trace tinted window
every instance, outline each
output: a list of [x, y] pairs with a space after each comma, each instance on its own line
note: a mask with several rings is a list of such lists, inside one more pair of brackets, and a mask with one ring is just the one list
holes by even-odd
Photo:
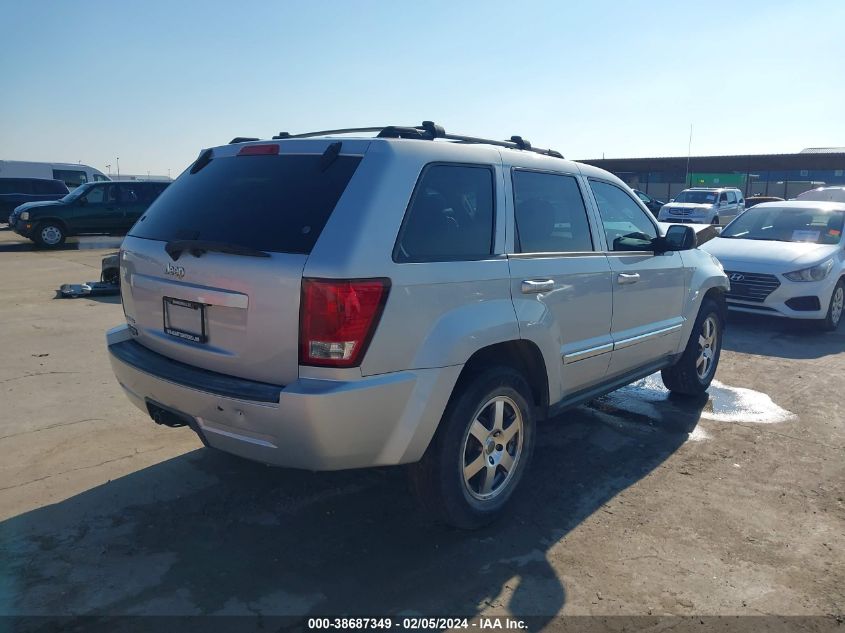
[[0, 181], [0, 194], [27, 193], [31, 193], [31, 188], [30, 181], [22, 179], [12, 178], [2, 178]]
[[735, 192], [727, 192], [727, 198], [729, 203], [734, 204], [735, 204], [737, 200]]
[[53, 169], [53, 176], [54, 179], [63, 181], [68, 187], [76, 187], [89, 181], [85, 172], [81, 170], [61, 170]]
[[84, 195], [84, 197], [88, 204], [99, 204], [104, 202], [107, 200], [106, 193], [107, 186], [95, 186], [88, 189]]
[[604, 182], [591, 180], [590, 183], [598, 205], [609, 248], [614, 251], [634, 251], [639, 250], [648, 251], [652, 250], [652, 241], [657, 235], [656, 227], [647, 214], [628, 194], [618, 187]]
[[591, 251], [593, 247], [586, 210], [576, 179], [570, 176], [515, 170], [513, 174], [513, 181], [518, 244], [520, 252], [568, 252]]
[[193, 239], [230, 243], [266, 251], [309, 254], [359, 163], [361, 157], [339, 156], [329, 167], [323, 168], [321, 155], [273, 155], [269, 156], [242, 156], [215, 158], [195, 173], [186, 170], [177, 180], [168, 186], [130, 232], [132, 236], [163, 241]]
[[425, 169], [418, 183], [398, 237], [393, 259], [401, 262], [466, 260], [483, 258], [491, 254], [493, 241], [493, 172], [491, 168], [441, 164], [432, 165]]
[[54, 180], [34, 180], [33, 183], [34, 192], [40, 194], [52, 194], [67, 193], [67, 187], [62, 182]]

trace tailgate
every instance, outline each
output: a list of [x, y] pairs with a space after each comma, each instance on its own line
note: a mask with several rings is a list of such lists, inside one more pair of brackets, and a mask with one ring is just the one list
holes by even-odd
[[124, 240], [121, 270], [121, 293], [127, 320], [138, 331], [137, 340], [151, 350], [190, 365], [242, 378], [283, 385], [295, 380], [298, 374], [298, 334], [301, 273], [307, 256], [302, 254], [271, 253], [269, 258], [240, 257], [209, 251], [198, 258], [186, 252], [175, 263], [165, 251], [165, 242], [129, 237]]

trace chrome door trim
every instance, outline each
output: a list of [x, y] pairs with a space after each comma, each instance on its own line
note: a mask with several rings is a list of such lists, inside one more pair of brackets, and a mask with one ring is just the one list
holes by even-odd
[[519, 253], [512, 253], [508, 254], [508, 258], [517, 259], [553, 258], [593, 257], [602, 257], [606, 256], [606, 253], [599, 251], [586, 251], [584, 252], [541, 252]]
[[563, 363], [568, 364], [595, 357], [612, 351], [614, 346], [613, 343], [608, 343], [563, 355]]
[[627, 348], [640, 343], [656, 338], [667, 335], [682, 328], [683, 323], [678, 323], [678, 324], [663, 328], [650, 332], [618, 341], [613, 344], [613, 348], [614, 350]]

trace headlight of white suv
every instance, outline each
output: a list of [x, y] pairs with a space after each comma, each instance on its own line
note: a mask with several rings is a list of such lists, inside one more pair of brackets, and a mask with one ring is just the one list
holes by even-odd
[[799, 282], [810, 282], [823, 280], [831, 271], [833, 264], [833, 260], [829, 259], [815, 266], [783, 274], [788, 280]]
[[20, 219], [25, 221], [29, 220], [30, 215], [28, 211], [22, 211], [20, 215]]

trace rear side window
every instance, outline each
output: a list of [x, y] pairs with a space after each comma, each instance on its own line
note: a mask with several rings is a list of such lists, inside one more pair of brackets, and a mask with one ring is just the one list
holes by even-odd
[[576, 179], [571, 176], [516, 170], [512, 173], [515, 203], [516, 231], [521, 252], [529, 253], [548, 252], [575, 252], [592, 251], [593, 247], [586, 209]]
[[50, 194], [67, 193], [67, 187], [59, 181], [53, 180], [38, 180], [33, 181], [34, 193], [41, 194]]
[[454, 261], [480, 259], [491, 256], [493, 246], [494, 202], [493, 171], [491, 167], [448, 164], [431, 164], [423, 171], [402, 224], [394, 251], [394, 260], [398, 262]]
[[131, 231], [130, 236], [163, 241], [187, 239], [222, 242], [265, 251], [309, 254], [360, 162], [360, 157], [338, 156], [327, 168], [322, 164], [321, 155], [282, 155], [217, 157], [193, 174], [188, 170], [165, 189]]
[[31, 193], [31, 185], [30, 181], [16, 178], [4, 178], [0, 180], [0, 194]]

